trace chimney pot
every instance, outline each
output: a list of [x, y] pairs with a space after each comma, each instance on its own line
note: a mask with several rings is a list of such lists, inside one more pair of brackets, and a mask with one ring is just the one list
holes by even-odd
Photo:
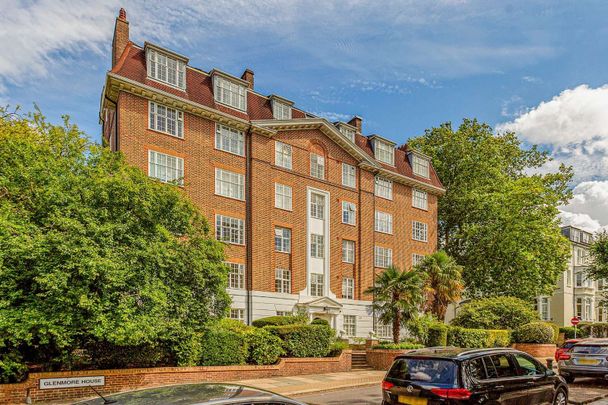
[[241, 78], [242, 79], [248, 82], [248, 87], [249, 89], [253, 89], [254, 87], [254, 72], [250, 69], [247, 68], [242, 75]]
[[126, 21], [126, 12], [124, 8], [120, 8], [119, 14], [119, 18], [122, 20]]

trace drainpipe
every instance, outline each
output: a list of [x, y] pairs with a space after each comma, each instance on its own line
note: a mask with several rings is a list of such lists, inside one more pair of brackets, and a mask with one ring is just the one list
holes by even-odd
[[245, 198], [246, 208], [246, 216], [245, 223], [246, 233], [245, 237], [246, 247], [246, 314], [247, 325], [251, 325], [253, 320], [252, 317], [252, 276], [253, 272], [252, 265], [252, 208], [251, 200], [252, 196], [252, 151], [252, 136], [251, 125], [247, 131], [246, 140], [246, 194]]

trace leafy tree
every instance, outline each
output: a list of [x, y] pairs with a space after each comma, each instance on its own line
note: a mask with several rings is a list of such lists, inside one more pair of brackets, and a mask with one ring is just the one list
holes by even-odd
[[207, 320], [225, 315], [230, 299], [225, 291], [227, 274], [222, 244], [212, 239], [207, 221], [177, 187], [152, 180], [141, 171], [126, 164], [122, 156], [90, 142], [66, 117], [62, 126], [50, 125], [39, 112], [22, 117], [0, 111], [0, 255], [0, 352], [19, 351], [25, 360], [48, 364], [59, 359], [65, 365], [75, 348], [114, 345], [124, 347], [168, 347], [200, 331]]
[[516, 135], [509, 132], [495, 135], [489, 126], [473, 120], [466, 120], [454, 131], [450, 122], [426, 131], [423, 136], [410, 140], [411, 146], [432, 157], [435, 170], [446, 188], [446, 193], [439, 201], [439, 240], [445, 251], [467, 270], [463, 274], [466, 295], [472, 297], [509, 295], [529, 300], [539, 295], [551, 294], [560, 275], [566, 270], [569, 248], [567, 240], [561, 235], [556, 207], [566, 203], [571, 196], [568, 183], [572, 176], [572, 168], [561, 165], [556, 171], [540, 174], [539, 168], [549, 161], [548, 155], [533, 146], [525, 150]]
[[462, 276], [462, 266], [458, 265], [446, 252], [441, 250], [427, 256], [415, 269], [423, 275], [425, 296], [426, 302], [424, 303], [425, 311], [431, 313], [440, 320], [444, 320], [447, 307], [450, 303], [454, 303], [459, 300], [463, 289]]
[[422, 279], [419, 273], [415, 271], [402, 271], [392, 266], [376, 276], [375, 285], [367, 289], [364, 293], [374, 295], [373, 310], [378, 314], [379, 320], [385, 324], [392, 324], [393, 330], [393, 343], [399, 343], [400, 339], [400, 327], [415, 318], [422, 300], [421, 290], [422, 288]]
[[604, 279], [608, 279], [608, 232], [604, 231], [596, 235], [590, 249], [590, 265], [588, 268], [588, 273], [592, 278], [597, 280]]
[[539, 320], [538, 313], [533, 309], [529, 303], [520, 299], [513, 297], [494, 297], [492, 298], [476, 299], [463, 304], [459, 310], [457, 315], [451, 322], [452, 325], [468, 328], [483, 329], [515, 329], [524, 324]]

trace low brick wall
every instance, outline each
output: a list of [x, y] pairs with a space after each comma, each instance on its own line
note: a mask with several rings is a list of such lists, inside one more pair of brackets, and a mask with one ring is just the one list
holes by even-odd
[[555, 353], [556, 348], [556, 344], [537, 344], [519, 343], [515, 343], [511, 346], [515, 349], [525, 352], [536, 358], [541, 358], [539, 359], [548, 358], [553, 358]]
[[103, 394], [160, 386], [191, 383], [233, 381], [237, 380], [299, 375], [351, 371], [352, 350], [344, 350], [339, 357], [329, 358], [289, 358], [281, 359], [276, 365], [260, 366], [249, 365], [237, 366], [190, 367], [170, 367], [129, 369], [97, 370], [57, 372], [31, 373], [25, 382], [14, 384], [0, 384], [0, 405], [25, 404], [28, 392], [32, 402], [53, 401], [59, 401], [71, 399], [88, 398], [95, 395], [89, 387], [80, 387], [49, 389], [39, 389], [40, 379], [55, 378], [105, 376], [105, 386], [94, 387]]
[[397, 350], [393, 349], [367, 349], [366, 352], [366, 358], [368, 365], [377, 370], [388, 370], [392, 364], [396, 356], [406, 353], [410, 352], [412, 350], [407, 350], [401, 349]]

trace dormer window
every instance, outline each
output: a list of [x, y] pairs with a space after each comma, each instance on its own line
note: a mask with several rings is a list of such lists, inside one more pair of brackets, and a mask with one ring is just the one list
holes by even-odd
[[428, 158], [419, 155], [413, 152], [411, 155], [412, 156], [411, 161], [413, 172], [415, 175], [429, 179], [430, 175], [430, 171], [429, 170], [430, 166], [430, 162]]
[[338, 128], [342, 135], [349, 139], [350, 141], [354, 143], [355, 141], [355, 136], [356, 132], [355, 129], [343, 123], [338, 123]]
[[185, 89], [186, 85], [185, 80], [185, 68], [187, 63], [187, 59], [174, 53], [157, 48], [151, 44], [146, 44], [147, 72], [148, 77], [150, 78], [181, 89]]
[[395, 144], [376, 135], [372, 135], [371, 139], [373, 143], [374, 154], [376, 159], [381, 162], [394, 166], [394, 154]]
[[287, 100], [282, 98], [275, 95], [270, 96], [273, 114], [274, 119], [284, 120], [288, 120], [292, 118], [292, 108], [293, 102]]
[[247, 82], [237, 78], [233, 78], [221, 72], [214, 70], [212, 73], [213, 77], [214, 93], [214, 99], [218, 102], [242, 111], [247, 111]]

